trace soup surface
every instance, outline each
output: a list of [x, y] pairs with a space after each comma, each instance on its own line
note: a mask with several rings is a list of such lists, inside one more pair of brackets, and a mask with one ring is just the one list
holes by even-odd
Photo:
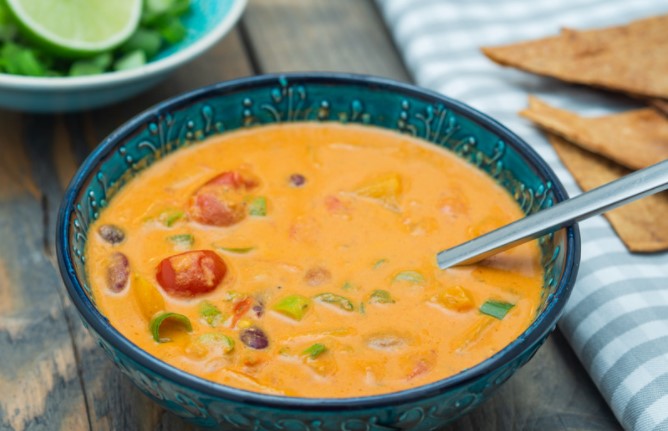
[[147, 352], [187, 372], [231, 386], [266, 393], [308, 397], [350, 397], [391, 392], [432, 382], [466, 369], [499, 351], [530, 325], [539, 304], [543, 276], [537, 242], [528, 243], [476, 265], [440, 271], [436, 266], [435, 253], [523, 216], [513, 199], [489, 178], [446, 151], [407, 136], [372, 127], [334, 124], [295, 123], [258, 127], [224, 134], [173, 154], [152, 165], [119, 191], [92, 227], [87, 244], [87, 274], [99, 308], [122, 334]]

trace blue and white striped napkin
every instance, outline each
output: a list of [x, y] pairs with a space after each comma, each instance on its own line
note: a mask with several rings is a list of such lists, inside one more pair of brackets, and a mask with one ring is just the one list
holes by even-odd
[[[532, 145], [554, 169], [572, 196], [581, 192], [569, 173], [563, 166], [542, 133], [526, 120], [517, 116], [517, 112], [526, 107], [528, 94], [535, 94], [549, 103], [587, 115], [600, 115], [633, 107], [623, 98], [498, 66], [482, 55], [478, 47], [509, 43], [557, 34], [562, 27], [581, 29], [623, 24], [635, 19], [668, 13], [668, 2], [656, 0], [376, 0], [403, 57], [417, 83], [462, 101], [498, 119]], [[627, 430], [653, 431], [668, 430], [668, 254], [634, 255], [628, 253], [605, 219], [600, 216], [581, 224], [583, 244], [581, 269], [573, 293], [561, 322], [560, 327], [622, 425]]]

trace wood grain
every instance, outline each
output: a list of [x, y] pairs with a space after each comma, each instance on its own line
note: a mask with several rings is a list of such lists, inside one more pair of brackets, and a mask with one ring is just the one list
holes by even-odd
[[[210, 52], [183, 68], [154, 89], [122, 104], [83, 113], [64, 115], [23, 115], [0, 110], [0, 248], [0, 431], [19, 430], [194, 430], [180, 419], [158, 407], [138, 391], [103, 354], [83, 328], [77, 314], [67, 298], [55, 267], [53, 241], [56, 211], [66, 185], [87, 154], [116, 127], [148, 107], [168, 97], [210, 83], [255, 73], [303, 70], [327, 70], [374, 74], [406, 81], [410, 79], [371, 0], [251, 0], [241, 25]], [[619, 426], [563, 338], [558, 333], [549, 338], [533, 360], [513, 377], [485, 405], [444, 430], [613, 430]]]
[[26, 137], [33, 124], [29, 117], [7, 112], [0, 112], [0, 129], [4, 132], [0, 138], [2, 153], [0, 160], [0, 200], [0, 295], [0, 400], [0, 430], [89, 429], [82, 381], [78, 373], [75, 350], [70, 336], [69, 323], [60, 292], [59, 275], [44, 249], [43, 209], [45, 182], [42, 160], [48, 160], [48, 153], [42, 153], [42, 141], [30, 144]]
[[378, 75], [409, 82], [409, 76], [372, 1], [366, 0], [251, 0], [242, 22], [243, 32], [253, 50], [252, 56], [258, 70], [264, 73], [295, 71], [336, 71]]

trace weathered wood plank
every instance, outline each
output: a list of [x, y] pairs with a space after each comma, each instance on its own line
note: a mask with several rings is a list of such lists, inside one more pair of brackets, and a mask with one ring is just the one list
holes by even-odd
[[[27, 144], [26, 135], [34, 125], [18, 114], [1, 111], [0, 116], [0, 146], [2, 150], [0, 163], [0, 297], [0, 430], [88, 429], [85, 399], [75, 360], [76, 354], [70, 337], [69, 324], [59, 292], [59, 277], [51, 261], [44, 252], [43, 208], [43, 167], [39, 161], [49, 154], [37, 154], [43, 149], [39, 141], [34, 147]], [[48, 130], [50, 121], [41, 124]]]
[[409, 77], [372, 2], [367, 0], [251, 0], [243, 20], [243, 30], [253, 49], [253, 57], [258, 68], [262, 73], [312, 70], [350, 72], [384, 76], [408, 82]]

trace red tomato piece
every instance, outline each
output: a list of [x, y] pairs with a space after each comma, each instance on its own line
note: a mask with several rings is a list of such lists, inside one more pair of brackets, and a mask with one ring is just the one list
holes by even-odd
[[209, 250], [195, 250], [171, 256], [162, 260], [158, 266], [156, 276], [158, 282], [167, 293], [176, 297], [189, 298], [213, 291], [221, 282], [227, 272], [227, 267], [223, 260], [214, 252]]
[[246, 313], [250, 310], [252, 305], [253, 301], [250, 297], [246, 297], [235, 305], [233, 309], [232, 327], [234, 328], [239, 319]]
[[227, 186], [236, 189], [251, 189], [257, 186], [260, 182], [251, 174], [246, 172], [242, 173], [238, 171], [226, 171], [208, 181], [205, 185], [212, 185]]
[[188, 212], [192, 219], [203, 224], [215, 226], [230, 226], [239, 222], [246, 217], [246, 196], [248, 192], [259, 185], [259, 180], [251, 174], [237, 171], [228, 171], [220, 174], [210, 180], [198, 189], [192, 197]]

